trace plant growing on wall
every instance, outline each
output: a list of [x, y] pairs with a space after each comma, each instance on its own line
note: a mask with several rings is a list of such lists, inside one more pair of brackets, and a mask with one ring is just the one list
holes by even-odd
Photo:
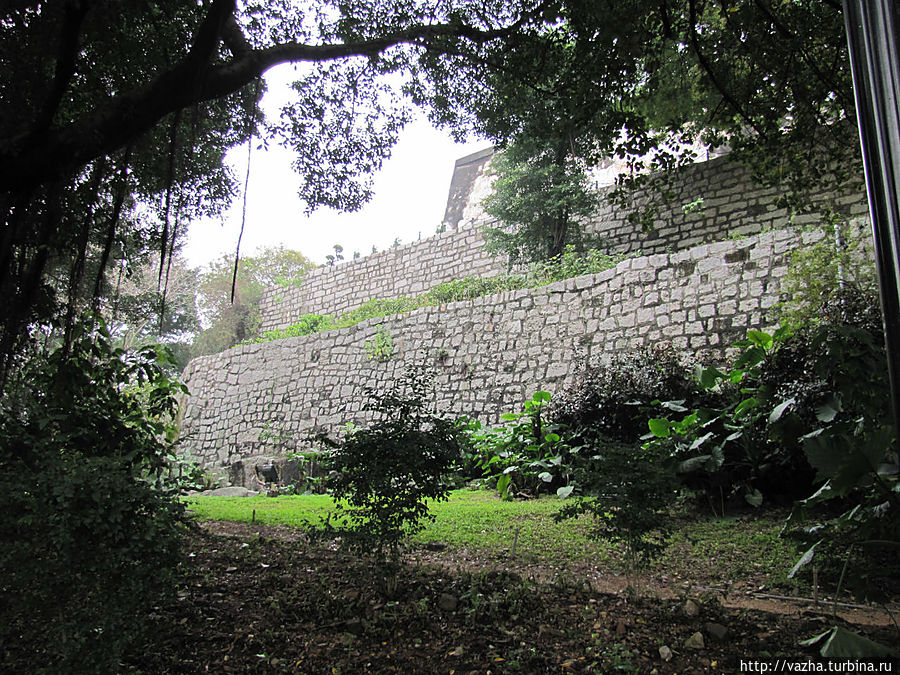
[[365, 342], [365, 348], [369, 359], [384, 362], [388, 361], [395, 355], [396, 351], [390, 331], [381, 327], [379, 327], [374, 337]]

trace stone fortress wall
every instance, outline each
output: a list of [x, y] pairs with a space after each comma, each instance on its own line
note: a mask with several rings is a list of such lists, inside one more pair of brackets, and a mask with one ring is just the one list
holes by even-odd
[[[485, 249], [482, 228], [492, 221], [477, 205], [490, 190], [489, 151], [483, 151], [457, 161], [444, 221], [448, 231], [424, 240], [310, 272], [299, 288], [270, 288], [262, 297], [262, 331], [283, 328], [297, 322], [304, 313], [341, 314], [371, 299], [417, 295], [438, 284], [467, 276], [488, 277], [507, 272], [507, 260], [489, 255]], [[775, 206], [776, 190], [753, 184], [746, 169], [725, 155], [681, 169], [677, 181], [668, 186], [670, 200], [659, 209], [652, 231], [645, 231], [629, 222], [626, 211], [606, 202], [584, 231], [599, 238], [602, 248], [616, 254], [655, 254], [786, 227], [796, 227], [815, 220], [814, 214], [792, 218], [786, 209]], [[820, 197], [851, 218], [865, 216], [867, 205], [859, 191]], [[636, 205], [649, 200], [648, 194], [637, 194], [633, 200]], [[694, 202], [702, 197], [702, 204], [686, 213], [685, 206]], [[612, 185], [599, 188], [608, 192]]]
[[[211, 472], [226, 475], [234, 468], [252, 464], [253, 458], [277, 456], [315, 430], [335, 432], [347, 422], [364, 423], [365, 390], [392, 382], [409, 364], [426, 362], [436, 369], [435, 389], [441, 411], [471, 415], [491, 424], [503, 413], [519, 409], [524, 398], [539, 389], [558, 391], [576, 372], [582, 359], [666, 342], [695, 358], [720, 358], [726, 346], [743, 337], [748, 328], [772, 328], [768, 311], [781, 300], [780, 286], [791, 250], [822, 235], [792, 227], [787, 213], [771, 204], [775, 193], [751, 185], [744, 171], [723, 157], [688, 168], [669, 209], [661, 211], [654, 234], [643, 233], [611, 210], [592, 227], [605, 235], [615, 251], [645, 254], [629, 258], [603, 273], [574, 278], [536, 289], [524, 289], [368, 321], [345, 329], [241, 347], [191, 361], [183, 375], [191, 393], [184, 407], [181, 448]], [[321, 304], [294, 306], [292, 319], [269, 304], [268, 327], [291, 324], [305, 311], [339, 313], [372, 298], [415, 293], [456, 277], [502, 273], [506, 265], [488, 265], [480, 249], [479, 213], [471, 194], [483, 192], [487, 183], [483, 165], [470, 176], [465, 211], [445, 234], [361, 260], [337, 265], [313, 277], [303, 298], [314, 298], [311, 288], [324, 288]], [[866, 212], [865, 195], [851, 192], [828, 199], [849, 216], [862, 218]], [[370, 359], [371, 345], [377, 334], [390, 337], [395, 351], [389, 360]], [[681, 205], [703, 197], [703, 210], [685, 214]], [[355, 293], [340, 291], [351, 286], [346, 279], [356, 279]]]
[[300, 316], [308, 313], [336, 315], [352, 309], [371, 299], [417, 295], [438, 284], [469, 276], [487, 277], [506, 273], [506, 262], [484, 251], [481, 229], [488, 221], [477, 205], [490, 189], [491, 181], [487, 169], [492, 153], [490, 149], [464, 157], [456, 162], [444, 218], [445, 232], [425, 239], [353, 260], [314, 269], [305, 276], [301, 287], [268, 289], [261, 299], [262, 331], [286, 327], [297, 322]]

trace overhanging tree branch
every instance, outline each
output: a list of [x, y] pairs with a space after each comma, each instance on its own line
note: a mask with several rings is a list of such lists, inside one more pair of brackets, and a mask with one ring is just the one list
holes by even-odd
[[297, 62], [323, 62], [359, 56], [374, 57], [396, 46], [446, 38], [458, 38], [481, 44], [505, 37], [519, 29], [519, 22], [503, 28], [484, 30], [456, 23], [421, 25], [398, 31], [376, 38], [350, 43], [311, 45], [300, 43], [284, 43], [261, 49], [246, 51], [238, 50], [241, 55], [225, 63], [210, 65], [213, 54], [232, 16], [234, 0], [216, 0], [197, 30], [189, 55], [176, 66], [147, 83], [112, 99], [64, 127], [50, 130], [24, 152], [23, 139], [0, 140], [0, 190], [11, 192], [22, 190], [78, 169], [99, 156], [117, 151], [151, 129], [168, 114], [200, 102], [217, 99], [238, 91], [259, 78], [269, 69], [279, 64]]
[[29, 136], [33, 139], [38, 137], [50, 127], [64, 95], [75, 73], [76, 67], [76, 60], [80, 45], [80, 32], [90, 4], [87, 0], [74, 0], [66, 4], [64, 11], [64, 18], [60, 37], [58, 54], [56, 60], [54, 78], [47, 96], [34, 123]]
[[697, 22], [696, 5], [695, 0], [690, 0], [689, 5], [689, 39], [692, 50], [701, 66], [706, 73], [715, 88], [732, 109], [738, 115], [760, 136], [764, 136], [755, 121], [743, 108], [727, 88], [723, 85], [700, 47], [696, 27]]

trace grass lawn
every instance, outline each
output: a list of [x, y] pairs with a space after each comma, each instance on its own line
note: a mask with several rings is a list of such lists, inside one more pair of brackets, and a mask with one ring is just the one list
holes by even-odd
[[[615, 571], [621, 567], [621, 550], [611, 542], [591, 538], [589, 518], [556, 522], [553, 517], [564, 503], [555, 497], [524, 501], [504, 502], [492, 491], [462, 489], [453, 491], [448, 500], [430, 505], [436, 519], [414, 538], [415, 543], [441, 542], [451, 551], [464, 551], [483, 557], [492, 557], [508, 553], [516, 541], [516, 558], [524, 563], [562, 568], [590, 566]], [[675, 517], [675, 532], [667, 550], [651, 568], [651, 572], [664, 573], [676, 579], [702, 579], [710, 583], [723, 584], [749, 579], [771, 586], [794, 586], [799, 582], [786, 580], [786, 574], [802, 553], [794, 543], [779, 536], [785, 515], [784, 511], [760, 511], [731, 518], [715, 518], [696, 513]], [[304, 528], [321, 523], [334, 509], [334, 503], [328, 495], [232, 498], [207, 496], [190, 497], [185, 502], [198, 519], [248, 522]]]

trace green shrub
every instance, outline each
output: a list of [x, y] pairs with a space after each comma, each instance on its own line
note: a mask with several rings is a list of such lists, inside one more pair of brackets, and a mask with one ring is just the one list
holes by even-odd
[[468, 277], [439, 284], [433, 287], [425, 294], [427, 298], [427, 304], [431, 305], [475, 299], [483, 296], [527, 287], [527, 283], [525, 277], [514, 275], [490, 277]]
[[550, 418], [553, 422], [567, 427], [573, 437], [577, 437], [581, 443], [602, 444], [607, 440], [631, 443], [637, 442], [647, 431], [646, 420], [653, 410], [662, 411], [659, 401], [678, 400], [692, 404], [700, 400], [701, 390], [678, 359], [676, 352], [669, 346], [659, 346], [635, 352], [611, 355], [608, 360], [595, 363], [584, 363], [573, 383], [555, 397], [549, 411]]
[[870, 226], [864, 221], [852, 223], [837, 215], [832, 215], [824, 229], [824, 236], [816, 241], [798, 248], [791, 253], [788, 270], [783, 282], [782, 294], [787, 299], [777, 307], [781, 324], [796, 329], [819, 320], [821, 308], [850, 293], [854, 294], [873, 295], [877, 292], [877, 281], [873, 257], [864, 243], [871, 240]]
[[117, 672], [121, 654], [144, 633], [150, 608], [173, 591], [176, 567], [181, 558], [182, 508], [167, 477], [175, 429], [176, 396], [185, 388], [167, 377], [162, 366], [165, 355], [148, 346], [135, 354], [112, 348], [108, 333], [78, 329], [69, 355], [59, 350], [47, 357], [32, 357], [18, 377], [8, 383], [0, 408], [0, 546], [0, 639], [4, 664], [29, 672]]
[[572, 448], [563, 437], [565, 431], [560, 425], [549, 422], [545, 416], [551, 397], [547, 391], [537, 391], [530, 400], [526, 400], [522, 412], [502, 414], [501, 419], [506, 423], [493, 428], [482, 427], [477, 421], [470, 422], [466, 429], [469, 441], [476, 455], [471, 467], [481, 472], [482, 480], [498, 490], [503, 499], [511, 499], [518, 495], [536, 496], [542, 492], [568, 496], [576, 486], [576, 475], [581, 463], [576, 456], [582, 448]]
[[598, 249], [589, 249], [583, 252], [577, 251], [575, 245], [568, 245], [563, 253], [547, 261], [534, 263], [530, 267], [528, 275], [529, 285], [540, 286], [571, 278], [588, 274], [595, 274], [612, 268], [625, 259], [625, 255], [609, 255]]
[[833, 299], [821, 312], [823, 320], [797, 336], [818, 358], [800, 358], [805, 376], [792, 387], [779, 389], [779, 396], [790, 395], [790, 413], [803, 421], [802, 448], [815, 474], [816, 493], [797, 504], [790, 523], [793, 533], [817, 549], [836, 574], [836, 559], [845, 569], [839, 574], [843, 582], [855, 586], [858, 592], [878, 593], [877, 585], [900, 569], [900, 477], [896, 431], [892, 423], [891, 392], [887, 372], [878, 301], [874, 296], [856, 293]]
[[603, 271], [616, 265], [624, 256], [609, 256], [593, 249], [582, 254], [569, 247], [564, 254], [547, 262], [532, 265], [526, 276], [508, 275], [489, 277], [469, 277], [442, 283], [415, 297], [383, 298], [371, 299], [362, 305], [339, 316], [308, 314], [301, 317], [298, 322], [282, 329], [267, 331], [260, 337], [241, 343], [246, 344], [270, 341], [348, 327], [369, 319], [404, 313], [423, 307], [473, 299], [510, 290], [536, 287], [575, 276]]
[[326, 528], [328, 534], [339, 533], [355, 549], [395, 558], [407, 537], [423, 529], [423, 521], [434, 520], [427, 507], [427, 500], [446, 500], [450, 487], [445, 480], [460, 456], [459, 429], [456, 422], [442, 418], [427, 401], [431, 376], [421, 367], [412, 366], [388, 392], [371, 392], [366, 409], [375, 413], [376, 421], [366, 427], [353, 427], [343, 440], [319, 439], [330, 448], [328, 464], [332, 472], [327, 484], [345, 518], [342, 526]]
[[[889, 435], [883, 420], [890, 419], [890, 392], [887, 380], [877, 300], [869, 295], [846, 294], [820, 308], [818, 321], [793, 333], [783, 328], [772, 334], [748, 330], [747, 339], [736, 344], [741, 350], [726, 373], [712, 366], [699, 372], [698, 384], [719, 396], [702, 405], [686, 407], [670, 401], [668, 414], [649, 420], [656, 444], [666, 445], [680, 461], [678, 470], [687, 482], [716, 496], [742, 495], [755, 506], [764, 499], [795, 499], [808, 494], [814, 483], [817, 449], [825, 440], [846, 436], [841, 442], [846, 452], [856, 445], [871, 446], [868, 434]], [[878, 440], [883, 454], [887, 450], [883, 440]]]
[[590, 514], [594, 525], [592, 532], [593, 537], [625, 544], [627, 568], [634, 569], [645, 565], [664, 551], [671, 532], [671, 514], [667, 512], [678, 496], [678, 484], [667, 455], [652, 447], [642, 448], [638, 445], [618, 442], [609, 442], [595, 449], [594, 470], [584, 488], [591, 497], [581, 497], [563, 507], [556, 520]]

